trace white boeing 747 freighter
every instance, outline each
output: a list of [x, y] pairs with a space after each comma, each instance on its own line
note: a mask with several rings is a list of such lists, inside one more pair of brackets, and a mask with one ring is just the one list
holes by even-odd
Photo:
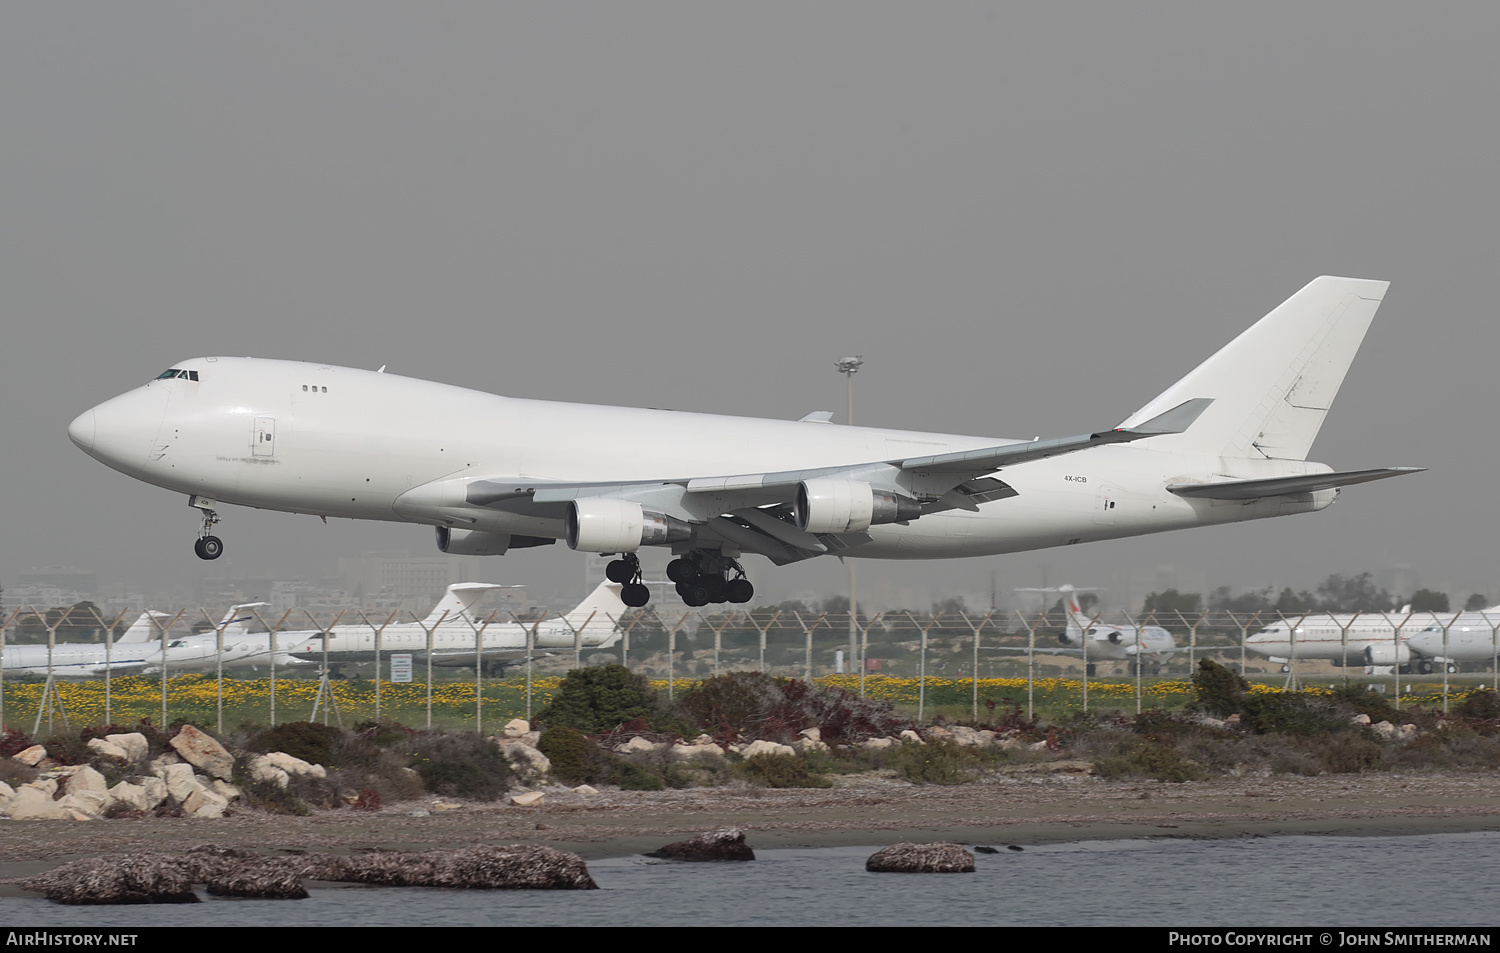
[[132, 477], [185, 495], [204, 517], [195, 552], [205, 560], [219, 557], [224, 543], [212, 531], [225, 504], [331, 517], [412, 522], [434, 526], [440, 551], [481, 556], [563, 540], [577, 551], [619, 555], [607, 571], [630, 607], [649, 600], [636, 552], [645, 546], [670, 547], [669, 575], [687, 605], [748, 601], [754, 593], [739, 558], [758, 553], [779, 566], [822, 555], [891, 560], [991, 555], [1321, 510], [1332, 503], [1342, 487], [1412, 472], [1413, 467], [1339, 471], [1305, 459], [1388, 286], [1384, 282], [1320, 276], [1116, 427], [1068, 437], [1026, 441], [833, 425], [818, 416], [787, 421], [528, 400], [382, 373], [315, 363], [205, 356], [178, 362], [151, 381], [82, 413], [68, 427], [71, 439], [92, 457]]

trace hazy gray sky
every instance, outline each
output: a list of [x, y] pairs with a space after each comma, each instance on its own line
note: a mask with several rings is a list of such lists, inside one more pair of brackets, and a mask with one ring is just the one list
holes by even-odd
[[[856, 418], [863, 424], [1011, 437], [1058, 436], [1113, 425], [1314, 276], [1332, 273], [1394, 282], [1312, 454], [1337, 469], [1416, 464], [1432, 472], [1349, 490], [1325, 513], [1004, 557], [933, 563], [861, 563], [861, 590], [918, 605], [951, 592], [987, 600], [989, 584], [1098, 583], [1137, 600], [1164, 578], [1194, 589], [1225, 583], [1311, 587], [1329, 573], [1409, 566], [1431, 587], [1500, 596], [1494, 553], [1492, 366], [1500, 339], [1488, 293], [1497, 254], [1496, 4], [912, 3], [361, 3], [8, 4], [0, 41], [0, 284], [7, 319], [0, 396], [6, 415], [0, 583], [40, 565], [97, 569], [103, 581], [151, 587], [233, 570], [311, 571], [368, 548], [431, 550], [430, 529], [226, 509], [221, 563], [205, 566], [190, 552], [197, 521], [182, 497], [111, 472], [71, 446], [64, 428], [77, 413], [190, 355], [242, 354], [374, 367], [508, 394], [778, 417], [844, 407], [835, 357], [860, 351]], [[581, 557], [560, 546], [494, 559], [490, 577], [575, 595]], [[777, 569], [754, 557], [751, 577], [771, 599], [837, 587], [847, 577], [832, 559]]]

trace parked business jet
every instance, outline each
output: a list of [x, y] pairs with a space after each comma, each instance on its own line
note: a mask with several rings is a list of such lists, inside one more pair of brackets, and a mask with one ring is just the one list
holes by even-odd
[[148, 611], [144, 613], [111, 645], [91, 643], [57, 643], [51, 649], [46, 645], [7, 645], [0, 654], [0, 669], [6, 677], [53, 674], [57, 676], [98, 677], [108, 672], [119, 675], [143, 673], [160, 660], [160, 627], [169, 624], [170, 616], [165, 613]]
[[1316, 614], [1279, 620], [1246, 637], [1245, 648], [1283, 664], [1283, 671], [1288, 671], [1291, 659], [1321, 659], [1343, 666], [1382, 667], [1399, 666], [1401, 670], [1429, 674], [1445, 665], [1450, 673], [1456, 671], [1456, 661], [1486, 661], [1494, 658], [1494, 632], [1500, 624], [1500, 610], [1451, 614], [1415, 613], [1406, 609], [1389, 613], [1368, 612], [1364, 613]]
[[[603, 582], [571, 612], [557, 618], [526, 624], [475, 615], [470, 608], [483, 591], [500, 587], [478, 583], [450, 586], [446, 598], [423, 623], [390, 624], [381, 631], [379, 647], [382, 659], [394, 652], [411, 654], [415, 663], [427, 662], [429, 654], [433, 665], [473, 667], [477, 662], [488, 671], [502, 674], [506, 666], [526, 661], [528, 638], [533, 649], [602, 648], [615, 644], [620, 638], [619, 622], [627, 608], [621, 598], [621, 583]], [[324, 631], [286, 633], [282, 642], [294, 657], [304, 662], [335, 666], [376, 661], [376, 630], [369, 625], [339, 625]], [[464, 603], [460, 610], [441, 611], [456, 597]]]
[[[1078, 603], [1076, 592], [1084, 591], [1067, 584], [1054, 588], [1017, 590], [1022, 591], [1061, 593], [1066, 617], [1065, 628], [1057, 637], [1065, 648], [1036, 649], [1038, 654], [1078, 656], [1086, 661], [1088, 675], [1094, 674], [1094, 663], [1101, 661], [1131, 661], [1133, 668], [1141, 668], [1150, 662], [1158, 671], [1161, 664], [1176, 651], [1175, 639], [1163, 627], [1153, 625], [1139, 626], [1102, 623], [1098, 616], [1090, 616]], [[1025, 648], [1001, 647], [1003, 651], [1030, 651]]]
[[904, 559], [990, 555], [1320, 510], [1331, 504], [1343, 486], [1414, 472], [1415, 467], [1342, 471], [1304, 459], [1389, 284], [1377, 281], [1320, 276], [1112, 430], [1028, 441], [828, 425], [821, 415], [786, 421], [524, 400], [381, 373], [312, 363], [208, 356], [179, 362], [148, 383], [86, 411], [69, 424], [70, 439], [96, 459], [137, 479], [185, 494], [204, 517], [195, 551], [206, 560], [221, 555], [217, 508], [230, 504], [333, 517], [431, 524], [442, 552], [481, 555], [565, 540], [576, 551], [619, 555], [607, 572], [631, 607], [647, 603], [637, 552], [643, 546], [671, 547], [669, 574], [685, 603], [747, 602], [754, 591], [738, 559], [753, 552], [782, 565], [820, 555]]
[[[286, 634], [279, 636], [274, 650], [269, 632], [249, 632], [249, 624], [257, 619], [253, 610], [269, 606], [266, 602], [232, 606], [213, 631], [173, 638], [167, 644], [165, 654], [168, 670], [174, 672], [245, 668], [258, 668], [274, 664], [278, 667], [293, 667], [307, 664], [286, 651]], [[162, 656], [159, 652], [155, 662], [148, 670], [159, 671]]]

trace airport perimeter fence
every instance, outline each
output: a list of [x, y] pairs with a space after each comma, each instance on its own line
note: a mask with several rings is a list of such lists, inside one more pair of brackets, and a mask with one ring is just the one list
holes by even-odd
[[[997, 702], [1032, 719], [1041, 696], [1069, 692], [1080, 708], [1159, 707], [1182, 699], [1200, 659], [1212, 657], [1254, 679], [1253, 664], [1277, 665], [1247, 649], [1246, 638], [1274, 623], [1288, 623], [1294, 659], [1258, 681], [1276, 691], [1301, 687], [1296, 634], [1313, 614], [1198, 612], [1090, 614], [1086, 633], [1075, 628], [1068, 643], [1059, 636], [1069, 628], [1063, 614], [1010, 611], [923, 614], [900, 610], [856, 616], [765, 608], [731, 611], [632, 609], [613, 625], [616, 638], [609, 646], [588, 646], [583, 633], [598, 630], [592, 617], [575, 628], [560, 616], [499, 613], [465, 621], [462, 648], [437, 644], [452, 633], [413, 614], [377, 616], [355, 610], [324, 614], [292, 609], [277, 617], [251, 610], [258, 631], [229, 634], [228, 641], [263, 640], [267, 651], [254, 678], [241, 678], [225, 660], [228, 616], [200, 608], [151, 617], [156, 663], [115, 667], [112, 641], [131, 621], [130, 609], [112, 616], [76, 607], [43, 610], [25, 606], [8, 613], [0, 630], [0, 676], [15, 676], [14, 660], [27, 644], [40, 651], [41, 641], [19, 642], [14, 632], [46, 632], [46, 653], [25, 684], [0, 684], [0, 726], [30, 722], [33, 736], [46, 724], [114, 724], [154, 718], [218, 725], [319, 719], [343, 722], [397, 720], [434, 726], [434, 717], [481, 731], [518, 716], [530, 718], [547, 703], [566, 669], [616, 662], [651, 679], [669, 699], [701, 679], [735, 671], [756, 671], [823, 682], [913, 707], [918, 721], [937, 708], [976, 720], [993, 715]], [[293, 668], [277, 655], [297, 635], [321, 634], [341, 624], [370, 629], [376, 660], [372, 677], [346, 680], [331, 665], [309, 660]], [[1441, 627], [1444, 647], [1461, 618], [1467, 631], [1476, 614], [1368, 612], [1334, 620], [1343, 652], [1331, 660], [1346, 680], [1369, 672], [1366, 650], [1351, 646], [1350, 631], [1370, 622], [1390, 627], [1393, 653], [1415, 628]], [[1451, 687], [1452, 666], [1441, 666], [1441, 685], [1425, 689], [1444, 706], [1455, 692], [1500, 685], [1500, 649], [1492, 649], [1486, 684], [1471, 677]], [[53, 658], [89, 643], [104, 653], [102, 670], [77, 681]], [[1167, 629], [1176, 644], [1170, 653], [1131, 653], [1133, 634], [1150, 625]], [[173, 646], [196, 626], [199, 638], [214, 640], [213, 652], [188, 665], [175, 658]], [[397, 624], [421, 627], [426, 646], [395, 649], [381, 643], [384, 631]], [[537, 647], [535, 637], [542, 625], [562, 622], [573, 634], [572, 647]], [[1387, 673], [1398, 705], [1419, 679], [1392, 665]], [[1482, 617], [1491, 647], [1500, 647], [1500, 612]], [[1100, 658], [1079, 659], [1079, 638], [1099, 642]], [[58, 637], [92, 632], [92, 643]]]

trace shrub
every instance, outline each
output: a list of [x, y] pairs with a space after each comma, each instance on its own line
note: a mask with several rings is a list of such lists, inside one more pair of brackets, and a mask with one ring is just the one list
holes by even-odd
[[312, 764], [331, 766], [337, 763], [335, 755], [347, 735], [342, 729], [332, 726], [303, 721], [286, 723], [257, 731], [245, 743], [248, 750], [260, 753], [281, 752]]
[[408, 766], [416, 770], [428, 792], [445, 796], [474, 798], [480, 800], [496, 800], [503, 796], [513, 779], [513, 771], [497, 747], [483, 736], [470, 733], [448, 733], [434, 731], [414, 733], [407, 746]]
[[704, 680], [683, 696], [676, 707], [681, 717], [698, 729], [713, 732], [722, 741], [756, 738], [786, 743], [807, 728], [817, 727], [826, 743], [841, 744], [894, 734], [912, 723], [895, 715], [892, 703], [863, 697], [839, 687], [813, 685], [801, 680], [773, 677], [754, 672], [733, 672]]
[[1154, 740], [1147, 740], [1136, 744], [1122, 753], [1101, 758], [1095, 762], [1095, 772], [1105, 778], [1142, 777], [1173, 783], [1202, 780], [1208, 776], [1201, 766], [1185, 758], [1170, 743]]
[[742, 778], [752, 783], [774, 788], [827, 788], [832, 786], [831, 780], [814, 770], [806, 758], [796, 755], [767, 754], [755, 755], [742, 761], [735, 766], [736, 773]]
[[1192, 677], [1195, 694], [1195, 707], [1199, 710], [1220, 718], [1242, 711], [1248, 684], [1240, 675], [1204, 657], [1200, 660], [1198, 670]]
[[906, 741], [892, 751], [887, 762], [902, 779], [914, 784], [956, 785], [972, 780], [983, 757], [978, 750], [965, 747], [949, 740], [941, 739], [926, 743]]
[[545, 727], [569, 727], [590, 734], [608, 730], [635, 719], [649, 719], [657, 713], [656, 696], [644, 675], [637, 675], [619, 664], [568, 671], [551, 702], [536, 718]]
[[598, 760], [590, 756], [597, 749], [582, 733], [572, 727], [560, 726], [543, 731], [537, 743], [537, 749], [549, 759], [552, 772], [558, 779], [570, 784], [582, 784], [593, 780], [595, 776], [592, 762]]

